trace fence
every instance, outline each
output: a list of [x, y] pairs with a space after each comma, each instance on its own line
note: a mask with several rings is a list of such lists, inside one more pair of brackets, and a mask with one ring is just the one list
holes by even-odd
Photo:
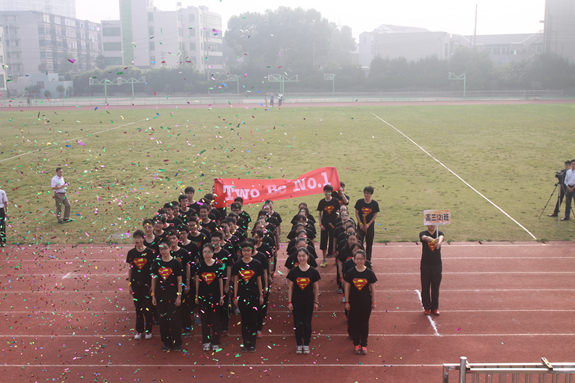
[[[566, 100], [575, 99], [575, 94], [562, 90], [510, 90], [508, 91], [467, 91], [464, 98], [462, 91], [424, 91], [361, 93], [344, 92], [332, 94], [324, 93], [289, 93], [284, 95], [283, 105], [303, 103], [384, 102], [431, 102], [438, 101], [442, 102], [457, 101], [492, 100]], [[183, 105], [238, 104], [264, 104], [265, 100], [263, 94], [246, 93], [242, 95], [224, 93], [217, 95], [180, 94], [148, 96], [137, 95], [134, 99], [130, 95], [110, 96], [106, 98], [102, 95], [88, 97], [46, 98], [29, 99], [32, 107], [49, 106], [81, 106], [124, 105]], [[27, 98], [23, 97], [0, 100], [3, 107], [28, 107]]]
[[546, 358], [541, 358], [542, 363], [510, 363], [506, 364], [484, 363], [468, 363], [466, 357], [460, 357], [460, 364], [443, 364], [443, 383], [449, 383], [449, 371], [459, 371], [458, 383], [463, 383], [559, 383], [575, 383], [575, 363], [549, 363]]

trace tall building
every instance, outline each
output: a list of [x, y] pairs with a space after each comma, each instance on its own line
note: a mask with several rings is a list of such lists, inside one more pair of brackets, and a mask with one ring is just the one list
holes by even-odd
[[4, 26], [5, 48], [6, 54], [5, 61], [8, 66], [7, 74], [12, 77], [30, 75], [35, 73], [58, 72], [62, 70], [61, 65], [71, 63], [74, 71], [79, 72], [95, 69], [96, 57], [101, 53], [101, 45], [100, 24], [41, 12], [29, 11], [17, 11], [15, 12], [0, 12], [0, 24]]
[[545, 5], [544, 34], [544, 42], [545, 52], [556, 54], [566, 59], [571, 63], [575, 63], [575, 2], [572, 0], [546, 0]]
[[5, 11], [35, 11], [73, 18], [76, 18], [76, 13], [75, 0], [0, 0], [0, 12]]
[[148, 69], [160, 67], [174, 67], [181, 64], [193, 63], [200, 72], [223, 70], [222, 34], [221, 30], [222, 26], [221, 16], [204, 6], [182, 8], [178, 2], [175, 11], [161, 11], [153, 6], [153, 0], [120, 0], [120, 11], [124, 60], [124, 65], [133, 65], [141, 69]]
[[120, 66], [124, 65], [123, 39], [122, 34], [122, 24], [120, 20], [102, 20], [101, 24], [102, 28], [101, 30], [102, 34], [102, 53], [105, 57], [105, 61], [106, 67], [115, 66]]

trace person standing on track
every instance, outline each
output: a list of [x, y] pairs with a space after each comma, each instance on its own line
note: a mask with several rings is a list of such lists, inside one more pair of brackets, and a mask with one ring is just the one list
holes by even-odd
[[308, 264], [311, 255], [305, 247], [302, 247], [297, 250], [297, 259], [299, 264], [290, 271], [287, 276], [288, 282], [288, 307], [293, 313], [295, 334], [297, 343], [296, 354], [309, 354], [310, 350], [309, 346], [312, 332], [312, 321], [313, 311], [319, 309], [319, 284], [318, 282], [321, 278], [319, 272]]
[[156, 309], [152, 305], [150, 293], [152, 265], [156, 258], [154, 251], [144, 245], [144, 241], [145, 233], [141, 230], [136, 230], [132, 236], [134, 241], [135, 247], [127, 253], [126, 263], [131, 266], [128, 272], [129, 290], [133, 297], [136, 314], [136, 331], [135, 340], [141, 340], [144, 332], [145, 334], [145, 340], [152, 338], [153, 311]]
[[317, 209], [319, 213], [319, 219], [321, 232], [320, 241], [320, 248], [322, 251], [323, 259], [320, 265], [322, 267], [327, 267], [327, 255], [333, 256], [334, 252], [334, 237], [333, 239], [335, 225], [338, 212], [340, 207], [339, 200], [332, 197], [333, 188], [332, 185], [326, 184], [323, 189], [325, 197], [319, 201]]
[[441, 245], [444, 240], [444, 233], [440, 231], [436, 231], [436, 225], [427, 225], [427, 230], [420, 233], [419, 237], [422, 244], [422, 256], [420, 265], [421, 275], [421, 283], [422, 287], [421, 296], [425, 315], [441, 315], [438, 309], [439, 301], [439, 290], [442, 277]]
[[371, 261], [373, 241], [374, 239], [374, 226], [379, 210], [380, 212], [378, 202], [372, 199], [372, 196], [374, 192], [374, 188], [370, 186], [366, 186], [363, 191], [364, 195], [364, 198], [357, 201], [355, 205], [355, 212], [356, 218], [361, 230], [363, 230], [365, 234], [365, 244], [367, 259]]
[[566, 171], [565, 178], [564, 182], [567, 188], [566, 195], [566, 201], [565, 216], [560, 220], [570, 220], [570, 215], [572, 199], [575, 200], [575, 160], [572, 160], [571, 165], [571, 169]]
[[[56, 205], [56, 212], [58, 223], [63, 224], [61, 223], [71, 222], [70, 217], [69, 219], [71, 207], [66, 192], [66, 188], [68, 185], [65, 181], [63, 175], [63, 169], [59, 166], [56, 170], [56, 175], [52, 178], [51, 185], [54, 192], [54, 197]], [[62, 220], [61, 216], [62, 204], [65, 208], [64, 214], [64, 218]]]
[[6, 192], [0, 188], [0, 247], [4, 247], [6, 244], [6, 229], [8, 217], [8, 213], [7, 209], [8, 205], [8, 201]]
[[377, 279], [373, 271], [365, 266], [366, 254], [363, 250], [359, 250], [354, 254], [355, 267], [347, 271], [344, 278], [345, 284], [345, 308], [349, 311], [348, 318], [349, 332], [354, 344], [354, 354], [359, 355], [367, 355], [367, 340], [369, 332], [369, 321], [372, 309], [376, 308], [376, 300], [375, 285]]

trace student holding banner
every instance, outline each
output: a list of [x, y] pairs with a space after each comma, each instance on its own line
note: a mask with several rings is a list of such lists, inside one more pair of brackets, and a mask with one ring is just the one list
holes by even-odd
[[421, 273], [421, 283], [422, 287], [421, 294], [425, 315], [441, 315], [438, 309], [439, 293], [439, 289], [442, 278], [441, 246], [444, 239], [444, 233], [437, 230], [436, 225], [427, 225], [427, 230], [420, 233], [419, 237], [422, 244], [422, 255], [420, 267]]

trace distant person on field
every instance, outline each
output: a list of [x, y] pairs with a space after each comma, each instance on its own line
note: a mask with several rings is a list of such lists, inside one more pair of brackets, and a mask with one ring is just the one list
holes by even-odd
[[[66, 188], [68, 185], [65, 181], [63, 175], [63, 170], [60, 166], [56, 170], [56, 175], [52, 179], [51, 186], [54, 192], [54, 197], [56, 205], [56, 213], [58, 221], [60, 224], [71, 221], [69, 217], [71, 207], [66, 192]], [[64, 219], [61, 218], [62, 204], [65, 208], [64, 215]]]
[[282, 105], [283, 98], [283, 94], [281, 93], [279, 93], [278, 98], [278, 107], [281, 107]]
[[575, 199], [575, 160], [571, 160], [571, 169], [566, 171], [565, 180], [565, 185], [567, 186], [566, 199], [566, 208], [565, 215], [561, 220], [569, 220], [571, 207], [572, 199]]
[[274, 94], [271, 94], [270, 97], [270, 107], [274, 107]]
[[567, 191], [567, 185], [565, 184], [565, 180], [566, 172], [571, 169], [571, 161], [567, 160], [564, 164], [565, 168], [559, 172], [556, 176], [558, 180], [557, 184], [559, 187], [559, 198], [556, 204], [555, 210], [552, 214], [548, 214], [549, 217], [557, 217], [560, 210], [560, 206], [562, 203], [565, 195]]
[[420, 232], [419, 237], [422, 244], [422, 256], [420, 265], [422, 290], [421, 291], [422, 302], [424, 309], [424, 314], [428, 315], [432, 314], [437, 315], [441, 315], [438, 309], [439, 301], [439, 291], [442, 275], [441, 246], [444, 240], [444, 233], [436, 230], [436, 225], [427, 225], [427, 230]]

